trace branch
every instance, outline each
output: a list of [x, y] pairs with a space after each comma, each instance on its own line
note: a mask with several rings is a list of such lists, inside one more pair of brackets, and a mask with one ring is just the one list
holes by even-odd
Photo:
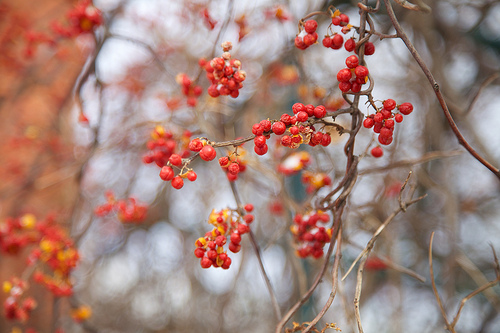
[[500, 173], [499, 169], [495, 167], [487, 161], [473, 149], [463, 136], [458, 128], [451, 115], [448, 107], [438, 84], [434, 78], [430, 70], [425, 63], [409, 39], [396, 17], [391, 4], [390, 5], [390, 0], [384, 0], [387, 10], [387, 12], [398, 35], [403, 41], [429, 81], [433, 88], [440, 105], [447, 120], [453, 132], [462, 146], [477, 160], [486, 167], [500, 180]]

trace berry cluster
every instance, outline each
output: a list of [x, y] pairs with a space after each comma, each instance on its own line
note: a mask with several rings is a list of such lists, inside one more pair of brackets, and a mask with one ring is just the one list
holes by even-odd
[[170, 157], [174, 154], [182, 158], [188, 157], [191, 154], [187, 148], [187, 143], [178, 148], [179, 142], [183, 143], [188, 141], [191, 136], [191, 132], [186, 131], [179, 137], [175, 137], [173, 133], [161, 126], [156, 126], [151, 134], [152, 140], [147, 142], [148, 153], [143, 156], [143, 162], [149, 164], [154, 162], [160, 167], [165, 166], [169, 161]]
[[181, 73], [176, 76], [176, 82], [181, 86], [183, 95], [187, 97], [186, 104], [192, 107], [197, 106], [197, 98], [201, 95], [202, 91], [201, 86], [194, 84], [187, 74]]
[[[308, 20], [304, 22], [300, 21], [299, 24], [299, 29], [301, 30], [295, 39], [295, 45], [298, 49], [304, 50], [315, 43], [318, 39], [318, 34], [316, 30], [318, 26], [317, 22], [314, 20]], [[302, 29], [303, 26], [303, 31]]]
[[246, 162], [243, 157], [246, 155], [246, 151], [240, 146], [238, 150], [227, 156], [219, 158], [219, 164], [226, 173], [227, 177], [229, 181], [234, 181], [238, 179], [238, 175], [246, 170]]
[[37, 305], [36, 301], [31, 297], [23, 297], [26, 290], [27, 290], [28, 286], [27, 282], [20, 279], [15, 276], [8, 281], [3, 282], [3, 291], [9, 295], [4, 302], [4, 311], [5, 315], [8, 320], [17, 320], [23, 322], [28, 320], [31, 312]]
[[67, 13], [68, 24], [65, 26], [58, 22], [53, 22], [51, 28], [59, 36], [67, 38], [72, 38], [84, 33], [88, 33], [94, 31], [94, 29], [102, 24], [103, 20], [101, 12], [92, 4], [92, 0], [82, 0], [77, 3], [75, 7]]
[[366, 66], [359, 65], [359, 60], [356, 55], [352, 55], [347, 57], [345, 62], [347, 67], [340, 70], [337, 74], [337, 79], [339, 82], [339, 89], [344, 93], [350, 92], [356, 93], [360, 92], [362, 85], [368, 81], [368, 76], [369, 72]]
[[[341, 31], [343, 34], [347, 34], [353, 26], [349, 24], [350, 19], [346, 14], [342, 13], [337, 9], [332, 15], [332, 21], [331, 25], [337, 26], [341, 27]], [[322, 43], [324, 47], [329, 48], [335, 49], [340, 49], [344, 43], [344, 39], [343, 36], [335, 32], [333, 35], [326, 35], [323, 40]], [[350, 43], [352, 43], [352, 39], [349, 39]]]
[[306, 185], [306, 192], [310, 193], [323, 187], [331, 185], [332, 181], [330, 177], [325, 173], [316, 173], [309, 171], [304, 171], [301, 178], [302, 182]]
[[96, 207], [95, 214], [100, 217], [108, 215], [112, 212], [116, 212], [118, 219], [123, 223], [135, 223], [137, 224], [143, 222], [145, 219], [147, 214], [148, 206], [137, 203], [136, 198], [128, 198], [125, 200], [116, 200], [114, 195], [112, 191], [107, 191], [105, 195], [107, 199], [106, 203]]
[[297, 244], [297, 255], [302, 258], [305, 258], [309, 256], [316, 258], [320, 258], [323, 254], [323, 246], [330, 241], [332, 229], [328, 229], [318, 224], [323, 224], [329, 222], [329, 215], [321, 211], [312, 211], [305, 215], [298, 214], [293, 218], [294, 225], [291, 226], [291, 230]]
[[229, 52], [232, 48], [232, 43], [228, 42], [222, 43], [223, 53], [221, 57], [216, 57], [209, 61], [200, 58], [199, 65], [205, 69], [207, 78], [212, 82], [207, 91], [210, 96], [215, 98], [221, 95], [225, 96], [229, 95], [234, 98], [239, 97], [239, 91], [243, 86], [242, 82], [246, 79], [246, 72], [241, 69], [241, 61], [232, 58]]
[[[383, 107], [377, 110], [377, 112], [366, 117], [363, 122], [363, 126], [366, 128], [373, 128], [373, 131], [378, 134], [378, 140], [381, 145], [389, 145], [393, 140], [393, 134], [395, 126], [395, 123], [401, 123], [403, 120], [403, 115], [409, 115], [413, 110], [413, 105], [407, 102], [397, 105], [394, 99], [388, 99], [383, 102]], [[372, 156], [377, 157], [381, 157], [383, 154], [382, 147], [378, 146], [371, 149]], [[394, 113], [395, 108], [400, 112], [398, 113]]]
[[227, 237], [229, 236], [229, 250], [234, 253], [240, 252], [241, 246], [241, 235], [250, 232], [249, 225], [255, 217], [250, 213], [253, 209], [253, 205], [247, 204], [243, 208], [248, 214], [241, 216], [236, 210], [226, 209], [219, 211], [212, 210], [207, 223], [214, 225], [213, 230], [206, 233], [204, 237], [197, 239], [195, 243], [196, 248], [194, 252], [195, 256], [200, 259], [201, 268], [220, 267], [227, 270], [230, 266], [232, 261], [223, 247], [228, 241]]

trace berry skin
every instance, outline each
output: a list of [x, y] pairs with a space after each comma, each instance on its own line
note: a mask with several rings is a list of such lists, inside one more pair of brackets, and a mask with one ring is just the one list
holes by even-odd
[[345, 14], [340, 14], [339, 16], [341, 23], [341, 25], [347, 25], [349, 22], [349, 17]]
[[340, 49], [342, 46], [344, 41], [342, 35], [338, 34], [335, 34], [332, 38], [332, 44], [331, 48], [334, 49]]
[[384, 109], [389, 110], [387, 111], [392, 111], [396, 106], [396, 102], [392, 99], [388, 99], [384, 101], [383, 104]]
[[309, 20], [305, 22], [304, 27], [306, 32], [310, 34], [314, 33], [316, 30], [318, 25], [316, 21], [314, 20]]
[[205, 250], [203, 248], [199, 248], [199, 247], [195, 249], [194, 253], [197, 258], [203, 258], [205, 253]]
[[189, 143], [188, 148], [192, 151], [197, 152], [201, 150], [203, 147], [203, 143], [198, 139], [194, 139]]
[[235, 174], [235, 175], [239, 173], [240, 169], [239, 164], [237, 163], [231, 163], [228, 168], [228, 171], [233, 174]]
[[326, 133], [325, 133], [322, 138], [321, 141], [321, 145], [325, 147], [329, 145], [330, 144], [332, 140], [330, 134]]
[[304, 111], [299, 111], [301, 112], [297, 113], [297, 120], [300, 122], [305, 122], [307, 121], [309, 116], [308, 117], [308, 113]]
[[354, 51], [356, 43], [354, 39], [353, 38], [349, 38], [344, 44], [344, 49], [345, 47], [346, 51], [350, 52]]
[[272, 130], [274, 134], [279, 135], [284, 134], [286, 130], [286, 124], [280, 121], [276, 121], [278, 122], [273, 123], [271, 129]]
[[174, 172], [171, 167], [167, 166], [163, 166], [160, 172], [160, 178], [165, 181], [169, 181], [173, 179], [174, 177]]
[[229, 250], [234, 253], [238, 253], [240, 251], [241, 247], [241, 245], [240, 244], [236, 244], [232, 242], [230, 242], [229, 246]]
[[381, 147], [377, 146], [377, 147], [372, 148], [371, 153], [373, 157], [378, 158], [382, 156], [383, 155], [383, 151]]
[[384, 123], [384, 126], [390, 129], [394, 128], [395, 123], [393, 119], [386, 119]]
[[249, 212], [253, 211], [254, 207], [252, 204], [246, 204], [244, 207], [244, 209], [248, 212]]
[[265, 136], [261, 135], [254, 137], [254, 143], [256, 147], [264, 147], [262, 146], [266, 145], [266, 140]]
[[302, 111], [306, 111], [306, 108], [304, 104], [300, 103], [296, 103], [292, 106], [292, 110], [294, 114], [298, 114], [297, 113]]
[[373, 118], [367, 118], [363, 121], [363, 125], [365, 128], [369, 128], [373, 127], [374, 123], [374, 122]]
[[[351, 80], [352, 75], [351, 71], [347, 68], [343, 68], [345, 69], [341, 69], [337, 74], [337, 80], [340, 82], [349, 82], [350, 78]], [[360, 67], [359, 65], [358, 67]]]
[[329, 48], [333, 45], [333, 41], [332, 38], [328, 37], [324, 37], [324, 39], [322, 41], [323, 46], [327, 48]]
[[375, 51], [375, 47], [373, 43], [370, 42], [366, 42], [365, 45], [364, 54], [367, 55], [373, 55]]
[[398, 110], [404, 115], [409, 115], [413, 110], [413, 105], [411, 103], [405, 102], [407, 103], [402, 103], [402, 104], [398, 106]]
[[352, 85], [350, 82], [340, 82], [339, 85], [339, 89], [344, 93], [348, 92], [351, 89]]
[[211, 146], [209, 145], [207, 145], [203, 147], [200, 152], [200, 156], [203, 160], [207, 161], [211, 161], [212, 160], [216, 157], [216, 153], [215, 149]]
[[183, 179], [179, 176], [177, 176], [173, 178], [171, 182], [172, 187], [174, 187], [176, 189], [181, 189], [183, 187], [184, 183]]
[[263, 144], [265, 145], [261, 147], [255, 146], [254, 149], [255, 153], [259, 155], [263, 155], [267, 153], [268, 149], [268, 145], [267, 144]]
[[264, 132], [269, 132], [271, 129], [272, 124], [271, 121], [270, 121], [266, 119], [267, 120], [261, 120], [259, 124], [261, 125], [264, 130]]
[[228, 157], [226, 156], [219, 158], [219, 165], [222, 167], [226, 167], [229, 165], [229, 161], [230, 162]]
[[397, 123], [401, 123], [403, 120], [403, 116], [400, 114], [396, 114], [394, 118]]
[[172, 165], [177, 166], [181, 166], [182, 164], [182, 157], [180, 155], [176, 154], [172, 154], [169, 158], [169, 161]]
[[193, 171], [189, 171], [186, 176], [189, 181], [195, 181], [197, 178], [197, 174]]
[[230, 241], [233, 243], [238, 244], [240, 244], [241, 241], [241, 237], [239, 233], [233, 232], [230, 237]]
[[286, 147], [290, 146], [292, 142], [292, 138], [290, 136], [286, 135], [282, 137], [280, 141], [282, 145]]
[[357, 56], [356, 55], [352, 55], [348, 57], [347, 58], [345, 62], [347, 67], [353, 69], [351, 68], [356, 68], [359, 64], [359, 60]]
[[212, 266], [212, 261], [207, 257], [203, 257], [200, 262], [201, 267], [205, 269], [206, 269]]
[[368, 69], [365, 66], [359, 65], [355, 68], [355, 73], [356, 77], [361, 78], [362, 78], [366, 77], [369, 73]]
[[259, 123], [252, 125], [252, 132], [253, 134], [258, 136], [263, 134], [264, 130], [262, 126], [261, 127], [260, 123]]
[[326, 116], [326, 108], [324, 106], [320, 105], [315, 108], [313, 113], [314, 117], [318, 118], [322, 118]]

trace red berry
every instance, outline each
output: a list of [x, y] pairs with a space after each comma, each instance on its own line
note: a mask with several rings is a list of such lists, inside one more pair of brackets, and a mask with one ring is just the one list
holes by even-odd
[[238, 244], [240, 244], [241, 241], [241, 237], [239, 233], [233, 232], [230, 237], [230, 241], [233, 243]]
[[205, 251], [203, 248], [199, 248], [199, 247], [194, 250], [194, 253], [197, 258], [201, 258], [204, 257]]
[[340, 82], [349, 82], [350, 78], [351, 80], [352, 75], [351, 71], [347, 68], [343, 68], [345, 69], [341, 69], [337, 74], [337, 80]]
[[179, 176], [177, 176], [173, 178], [171, 182], [172, 187], [174, 187], [176, 189], [181, 189], [183, 187], [184, 183], [183, 179]]
[[280, 141], [282, 145], [286, 147], [290, 146], [292, 142], [292, 138], [290, 136], [286, 135], [282, 137]]
[[295, 40], [294, 41], [296, 47], [302, 50], [304, 50], [308, 47], [304, 42], [302, 38], [303, 37], [296, 36]]
[[261, 135], [254, 137], [254, 143], [256, 147], [264, 147], [262, 146], [266, 145], [266, 140], [265, 136]]
[[314, 112], [314, 105], [310, 104], [309, 104], [305, 106], [306, 110], [305, 111], [307, 112], [308, 116], [313, 116]]
[[350, 90], [352, 86], [350, 82], [340, 82], [339, 85], [339, 89], [343, 92], [345, 93], [349, 91]]
[[377, 146], [377, 147], [372, 148], [371, 152], [372, 156], [378, 158], [382, 156], [383, 155], [383, 151], [381, 147]]
[[388, 99], [384, 101], [383, 104], [384, 109], [389, 110], [387, 111], [391, 111], [396, 107], [396, 103], [395, 100], [391, 99]]
[[380, 136], [385, 137], [391, 137], [393, 135], [393, 131], [390, 129], [386, 127], [382, 127], [380, 132]]
[[367, 55], [373, 55], [375, 51], [375, 47], [373, 43], [370, 42], [366, 42], [365, 45], [364, 54]]
[[231, 242], [229, 245], [229, 250], [234, 253], [238, 253], [240, 251], [241, 247], [241, 245], [240, 244], [236, 244]]
[[293, 103], [292, 110], [294, 114], [296, 114], [301, 111], [306, 111], [306, 108], [304, 104], [300, 103], [295, 103], [294, 105]]
[[382, 109], [380, 112], [385, 120], [386, 119], [387, 119], [391, 118], [392, 114], [391, 112], [385, 109]]
[[169, 181], [173, 179], [174, 177], [174, 172], [171, 167], [167, 166], [163, 166], [160, 172], [160, 178], [165, 181]]
[[380, 133], [381, 130], [383, 126], [383, 123], [381, 122], [375, 122], [373, 129], [374, 132], [376, 133]]
[[270, 121], [266, 119], [267, 120], [261, 120], [259, 124], [261, 125], [264, 130], [264, 132], [268, 132], [272, 129], [271, 128], [272, 125]]
[[248, 212], [249, 212], [253, 211], [254, 207], [252, 204], [246, 204], [244, 207], [244, 209]]
[[330, 134], [326, 133], [325, 133], [322, 138], [321, 141], [321, 145], [325, 147], [329, 145], [330, 144], [332, 140]]
[[399, 123], [401, 123], [403, 120], [403, 116], [400, 114], [396, 114], [395, 117], [395, 121]]
[[203, 160], [208, 161], [209, 161], [213, 160], [216, 156], [216, 152], [214, 148], [210, 145], [207, 145], [203, 147], [200, 152], [200, 156]]
[[197, 174], [193, 171], [189, 171], [186, 176], [189, 181], [195, 181], [197, 178]]
[[233, 174], [238, 174], [240, 170], [239, 164], [234, 162], [232, 163], [228, 166], [228, 172], [232, 173]]
[[314, 20], [309, 20], [304, 23], [304, 25], [305, 31], [310, 34], [314, 33], [316, 30], [318, 25], [316, 21]]
[[382, 114], [382, 113], [379, 112], [375, 114], [374, 117], [375, 118], [373, 118], [376, 123], [380, 123], [382, 122], [384, 118]]
[[239, 225], [238, 223], [237, 229], [239, 234], [242, 235], [249, 232], [250, 230], [250, 229], [247, 225], [240, 223]]
[[243, 216], [244, 221], [248, 224], [249, 224], [254, 220], [254, 216], [251, 214], [247, 214]]
[[379, 143], [383, 144], [384, 145], [389, 145], [393, 140], [393, 136], [385, 136], [381, 134], [378, 138]]
[[212, 262], [209, 258], [205, 257], [203, 257], [200, 262], [202, 268], [206, 269], [212, 266]]
[[344, 44], [345, 49], [349, 52], [352, 52], [355, 48], [356, 43], [354, 39], [353, 38], [349, 38]]
[[230, 257], [226, 257], [222, 265], [221, 266], [222, 269], [228, 269], [230, 266], [232, 262], [231, 258]]
[[265, 145], [261, 147], [255, 146], [254, 149], [255, 153], [259, 155], [263, 155], [267, 153], [268, 149], [268, 145], [267, 144], [263, 144]]
[[349, 17], [345, 14], [340, 14], [339, 17], [342, 25], [347, 25], [349, 22]]
[[279, 135], [284, 134], [286, 130], [286, 126], [283, 122], [279, 121], [272, 123], [272, 128], [271, 128], [274, 134]]
[[203, 143], [198, 139], [194, 139], [189, 143], [188, 148], [192, 151], [197, 152], [201, 150], [203, 147]]
[[407, 103], [402, 103], [402, 104], [398, 106], [398, 110], [404, 115], [406, 115], [410, 114], [413, 110], [413, 105], [411, 103], [405, 102]]
[[362, 85], [359, 83], [355, 81], [354, 81], [351, 86], [351, 90], [353, 93], [357, 93], [361, 91], [361, 89]]
[[326, 116], [326, 108], [322, 105], [320, 105], [315, 108], [313, 113], [314, 117], [318, 118], [322, 118]]
[[323, 46], [327, 48], [330, 48], [332, 46], [333, 42], [333, 40], [329, 37], [324, 37], [324, 39], [322, 41]]
[[219, 163], [221, 167], [227, 167], [229, 163], [230, 162], [228, 157], [226, 156], [219, 158]]
[[257, 135], [262, 135], [264, 131], [263, 127], [259, 124], [261, 123], [257, 123], [252, 126], [252, 132], [253, 134], [259, 136]]
[[217, 86], [216, 84], [211, 84], [207, 90], [207, 93], [212, 97], [214, 98], [219, 96], [220, 94], [219, 89], [218, 91]]
[[315, 31], [314, 33], [305, 35], [303, 39], [303, 41], [306, 46], [307, 47], [313, 44], [317, 41], [318, 37], [318, 35]]
[[368, 69], [365, 66], [359, 65], [355, 68], [355, 74], [357, 77], [362, 78], [366, 77], [369, 73]]
[[374, 122], [373, 118], [369, 118], [371, 117], [367, 118], [363, 121], [363, 125], [365, 128], [369, 128], [373, 127], [374, 123]]
[[393, 119], [386, 119], [384, 123], [384, 126], [390, 129], [394, 128], [395, 123]]
[[300, 122], [305, 122], [307, 121], [309, 116], [308, 117], [308, 113], [304, 111], [299, 111], [301, 112], [297, 113], [297, 120]]
[[338, 16], [334, 17], [332, 17], [332, 24], [338, 26], [340, 25], [341, 21], [340, 17]]
[[340, 49], [342, 46], [344, 41], [342, 35], [338, 34], [335, 34], [332, 38], [332, 44], [331, 48], [334, 49]]
[[299, 127], [295, 126], [291, 126], [293, 127], [290, 127], [289, 132], [290, 130], [290, 134], [294, 135], [298, 135], [299, 133]]
[[172, 165], [177, 166], [181, 166], [182, 164], [182, 157], [180, 155], [176, 154], [172, 154], [169, 158], [169, 161]]
[[357, 56], [356, 55], [352, 55], [348, 57], [347, 57], [345, 62], [347, 67], [350, 68], [356, 68], [359, 64], [359, 60]]

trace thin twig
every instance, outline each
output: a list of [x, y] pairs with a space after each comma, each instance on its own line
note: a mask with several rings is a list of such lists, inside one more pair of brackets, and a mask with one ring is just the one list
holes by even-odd
[[486, 167], [500, 180], [500, 170], [487, 161], [477, 152], [470, 145], [461, 133], [452, 117], [439, 85], [428, 67], [415, 48], [406, 34], [395, 15], [394, 11], [390, 2], [390, 0], [384, 0], [387, 12], [398, 35], [401, 38], [429, 81], [433, 88], [442, 110], [453, 132], [462, 146], [477, 160]]
[[[281, 318], [281, 312], [278, 301], [273, 288], [269, 277], [265, 269], [259, 247], [257, 243], [254, 234], [250, 229], [249, 234], [249, 238], [259, 263], [259, 267], [264, 279], [272, 302], [275, 315], [278, 320]], [[245, 214], [242, 210], [242, 203], [235, 182], [230, 182], [231, 187], [235, 200], [237, 204], [239, 214], [243, 216]]]
[[450, 324], [445, 311], [443, 304], [441, 300], [435, 283], [433, 267], [432, 254], [432, 247], [434, 235], [434, 232], [432, 232], [429, 245], [429, 265], [430, 275], [432, 286], [433, 292], [434, 294], [440, 309], [442, 316], [445, 321], [446, 326], [449, 331], [453, 333], [455, 332], [453, 328]]

